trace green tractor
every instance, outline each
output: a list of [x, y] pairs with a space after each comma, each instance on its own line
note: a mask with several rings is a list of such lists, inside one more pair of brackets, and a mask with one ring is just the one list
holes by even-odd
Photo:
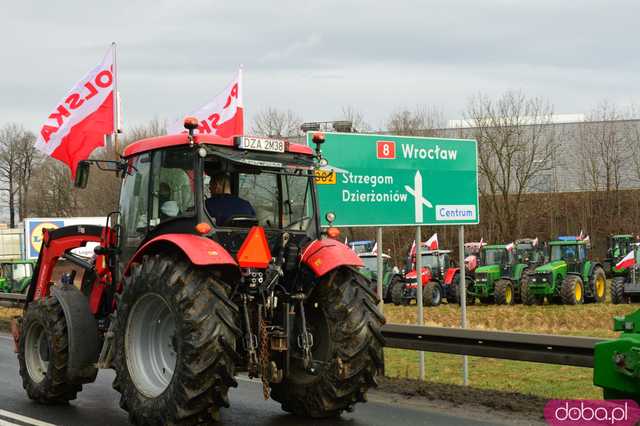
[[528, 305], [543, 304], [545, 296], [549, 302], [559, 302], [570, 305], [581, 304], [588, 301], [602, 304], [605, 300], [606, 278], [604, 269], [600, 263], [588, 259], [589, 246], [585, 240], [578, 240], [574, 238], [549, 242], [550, 261], [536, 268], [533, 274], [521, 284], [521, 295], [523, 303]]
[[509, 244], [487, 245], [481, 248], [480, 257], [480, 265], [475, 271], [475, 280], [468, 294], [468, 300], [473, 301], [476, 297], [483, 303], [491, 303], [512, 305], [519, 297], [521, 279], [528, 264], [519, 262], [515, 253], [514, 244]]
[[526, 264], [531, 273], [536, 267], [545, 263], [545, 251], [538, 241], [538, 238], [533, 239], [529, 238], [524, 238], [515, 240], [515, 251], [518, 262]]
[[[392, 301], [393, 288], [397, 286], [402, 287], [402, 276], [399, 270], [393, 263], [391, 256], [382, 253], [383, 261], [383, 291], [382, 293], [384, 302], [388, 303]], [[370, 281], [372, 291], [377, 294], [377, 254], [371, 252], [367, 253], [359, 253], [358, 255], [365, 265], [358, 271]]]
[[640, 248], [638, 243], [633, 243], [630, 247], [628, 253], [623, 253], [618, 263], [611, 266], [613, 277], [611, 285], [611, 299], [612, 303], [616, 304], [628, 302], [636, 302], [640, 301], [640, 277], [638, 273], [638, 269], [640, 262]]
[[35, 262], [30, 260], [13, 260], [11, 261], [0, 261], [0, 292], [7, 293], [26, 293], [33, 273], [33, 269]]
[[623, 257], [633, 249], [633, 245], [636, 241], [635, 237], [630, 234], [620, 234], [616, 235], [609, 235], [608, 240], [607, 256], [603, 262], [603, 267], [607, 276], [611, 278], [618, 277], [623, 277], [627, 274], [625, 269], [618, 269], [614, 267]]

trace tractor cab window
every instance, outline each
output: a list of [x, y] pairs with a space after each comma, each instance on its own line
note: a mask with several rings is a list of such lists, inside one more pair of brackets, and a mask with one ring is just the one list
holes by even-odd
[[175, 150], [159, 151], [154, 154], [152, 170], [151, 205], [151, 216], [149, 226], [155, 226], [167, 220], [179, 217], [195, 215], [194, 200], [194, 189], [193, 154], [191, 150]]
[[11, 268], [10, 273], [5, 275], [17, 281], [27, 278], [31, 277], [33, 272], [33, 266], [29, 262], [24, 264], [16, 264], [6, 265]]
[[137, 247], [142, 240], [146, 232], [148, 224], [148, 198], [147, 193], [149, 186], [149, 180], [151, 168], [151, 158], [150, 154], [142, 154], [141, 156], [129, 158], [125, 177], [122, 185], [120, 197], [120, 205], [122, 232], [122, 248], [127, 252]]
[[494, 265], [506, 263], [509, 261], [509, 255], [506, 249], [483, 249], [481, 253], [481, 261], [483, 265]]
[[304, 175], [290, 175], [270, 172], [262, 169], [259, 173], [244, 173], [240, 171], [221, 172], [225, 167], [219, 163], [205, 164], [204, 187], [204, 196], [207, 213], [214, 219], [217, 226], [230, 227], [243, 227], [255, 225], [271, 228], [305, 231], [310, 225], [313, 218], [311, 192], [311, 179]]
[[585, 247], [581, 245], [554, 245], [551, 249], [551, 261], [559, 260], [563, 260], [567, 262], [576, 262], [582, 260], [586, 257], [585, 252]]
[[423, 254], [421, 257], [423, 267], [429, 267], [431, 270], [438, 269], [440, 265], [439, 264], [439, 260], [438, 255], [432, 254]]

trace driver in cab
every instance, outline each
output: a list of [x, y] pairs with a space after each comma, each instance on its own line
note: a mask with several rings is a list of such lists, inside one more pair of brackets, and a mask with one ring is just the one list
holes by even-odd
[[215, 219], [216, 226], [226, 226], [227, 222], [235, 216], [244, 216], [255, 217], [256, 214], [254, 209], [249, 202], [231, 193], [231, 184], [230, 179], [227, 173], [218, 173], [210, 176], [209, 188], [211, 196], [205, 202], [206, 209], [209, 215]]

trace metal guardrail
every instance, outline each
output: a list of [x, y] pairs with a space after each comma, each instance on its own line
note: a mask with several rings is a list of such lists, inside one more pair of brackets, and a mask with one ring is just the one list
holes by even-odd
[[[431, 327], [395, 324], [387, 324], [381, 329], [386, 341], [385, 347], [391, 348], [474, 356], [575, 366], [592, 368], [594, 364], [594, 344], [607, 340], [598, 338], [493, 331], [440, 327]], [[16, 307], [21, 305], [25, 299], [26, 295], [13, 293], [0, 293], [0, 306]]]
[[594, 344], [607, 340], [598, 338], [519, 333], [440, 327], [429, 327], [394, 324], [387, 324], [381, 329], [386, 341], [386, 347], [393, 348], [485, 357], [594, 368]]
[[16, 307], [22, 305], [26, 297], [26, 295], [18, 293], [6, 293], [0, 292], [0, 306], [7, 307]]

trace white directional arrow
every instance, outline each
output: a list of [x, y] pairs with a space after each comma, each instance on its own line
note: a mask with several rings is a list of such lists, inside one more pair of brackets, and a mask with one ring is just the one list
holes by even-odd
[[433, 208], [432, 204], [422, 195], [422, 177], [419, 171], [417, 171], [414, 177], [414, 189], [407, 185], [405, 185], [405, 189], [408, 193], [414, 197], [415, 201], [415, 220], [418, 224], [423, 222], [423, 205], [424, 205], [430, 208]]

